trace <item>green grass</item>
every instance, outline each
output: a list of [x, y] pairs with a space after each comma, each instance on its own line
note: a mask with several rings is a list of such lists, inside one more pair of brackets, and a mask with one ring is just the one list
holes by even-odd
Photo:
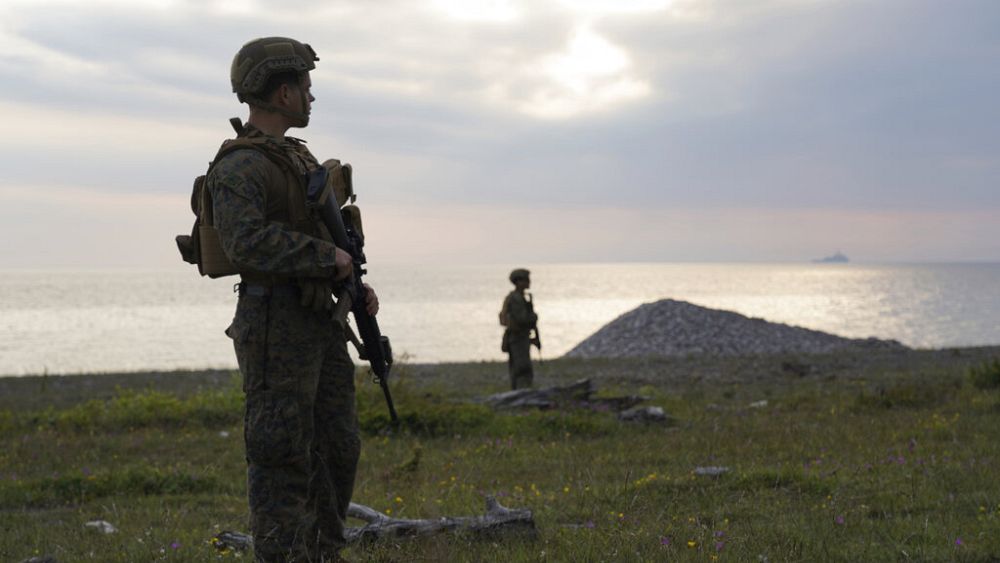
[[[420, 518], [482, 514], [485, 495], [496, 495], [505, 506], [533, 510], [539, 537], [478, 539], [449, 535], [351, 548], [345, 555], [357, 561], [896, 561], [987, 561], [1000, 559], [1000, 487], [995, 468], [1000, 458], [1000, 392], [974, 384], [969, 368], [984, 365], [984, 354], [955, 353], [879, 359], [816, 358], [817, 375], [804, 378], [780, 373], [780, 358], [611, 362], [547, 361], [538, 371], [542, 384], [562, 384], [593, 376], [603, 393], [642, 394], [674, 416], [668, 426], [624, 425], [608, 413], [582, 410], [499, 414], [471, 400], [504, 389], [504, 365], [490, 363], [400, 367], [394, 389], [404, 429], [390, 433], [379, 389], [359, 375], [359, 411], [365, 439], [355, 501], [399, 517]], [[62, 561], [209, 561], [250, 559], [216, 552], [208, 543], [219, 530], [245, 530], [246, 514], [239, 383], [233, 376], [214, 377], [197, 386], [194, 374], [178, 374], [176, 390], [163, 377], [145, 388], [139, 374], [126, 386], [53, 384], [52, 378], [9, 382], [0, 409], [0, 561], [18, 561], [46, 553]], [[119, 532], [105, 535], [83, 526], [94, 519], [110, 521]], [[693, 469], [710, 465], [730, 468], [720, 477], [697, 476]]]
[[976, 387], [980, 389], [995, 389], [1000, 387], [1000, 359], [995, 358], [980, 365], [974, 366], [969, 370], [969, 381]]

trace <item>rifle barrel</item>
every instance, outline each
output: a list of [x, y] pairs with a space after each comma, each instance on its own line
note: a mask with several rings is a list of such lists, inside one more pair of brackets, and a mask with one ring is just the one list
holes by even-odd
[[[333, 194], [329, 194], [326, 200], [320, 208], [320, 215], [336, 246], [350, 254], [353, 261], [353, 272], [346, 285], [351, 313], [354, 317], [359, 336], [362, 342], [366, 358], [384, 394], [393, 425], [398, 424], [398, 418], [388, 385], [390, 367], [393, 362], [389, 340], [386, 336], [382, 335], [375, 317], [367, 313], [366, 289], [362, 281], [366, 260], [363, 250], [364, 239], [352, 229], [347, 228], [338, 202]], [[315, 204], [321, 196], [326, 184], [327, 171], [324, 166], [310, 172], [307, 191], [307, 199]]]

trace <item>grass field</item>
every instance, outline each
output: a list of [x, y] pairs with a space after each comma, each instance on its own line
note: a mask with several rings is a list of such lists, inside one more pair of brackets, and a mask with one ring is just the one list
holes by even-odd
[[[535, 539], [514, 537], [485, 540], [449, 535], [350, 548], [344, 555], [356, 561], [1000, 561], [1000, 424], [1000, 366], [990, 363], [1000, 348], [852, 355], [611, 361], [554, 360], [537, 367], [537, 384], [554, 386], [590, 376], [603, 394], [643, 394], [673, 417], [667, 426], [638, 426], [618, 422], [612, 413], [580, 410], [496, 414], [472, 400], [505, 389], [505, 364], [398, 365], [394, 391], [405, 429], [389, 434], [378, 388], [359, 373], [359, 404], [365, 440], [355, 501], [395, 516], [418, 518], [481, 515], [486, 495], [494, 495], [507, 507], [532, 509], [539, 532]], [[61, 562], [90, 561], [111, 562], [252, 560], [250, 554], [216, 552], [209, 542], [218, 531], [247, 529], [238, 374], [220, 372], [14, 378], [0, 378], [0, 561], [19, 561], [48, 554]], [[725, 466], [730, 471], [716, 478], [695, 475], [698, 466]], [[84, 525], [99, 519], [118, 529], [109, 535]]]

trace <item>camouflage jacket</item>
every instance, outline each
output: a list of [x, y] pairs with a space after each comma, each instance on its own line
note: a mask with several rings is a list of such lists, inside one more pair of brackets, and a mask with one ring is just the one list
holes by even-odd
[[[301, 221], [295, 224], [288, 218], [288, 209], [292, 204], [273, 194], [285, 194], [290, 198], [302, 198], [295, 205], [304, 206], [304, 172], [319, 164], [300, 140], [287, 137], [283, 139], [274, 138], [268, 149], [286, 153], [290, 163], [301, 170], [284, 170], [260, 150], [250, 148], [236, 150], [222, 156], [213, 166], [206, 179], [213, 204], [214, 221], [226, 255], [242, 274], [250, 272], [298, 278], [331, 278], [335, 270], [336, 246], [319, 236], [317, 231]], [[248, 124], [245, 136], [263, 136], [262, 132]], [[297, 185], [291, 185], [295, 177]]]
[[532, 303], [526, 299], [524, 293], [514, 290], [508, 294], [504, 308], [505, 308], [508, 318], [508, 329], [513, 333], [526, 333], [536, 325], [538, 318], [534, 311]]

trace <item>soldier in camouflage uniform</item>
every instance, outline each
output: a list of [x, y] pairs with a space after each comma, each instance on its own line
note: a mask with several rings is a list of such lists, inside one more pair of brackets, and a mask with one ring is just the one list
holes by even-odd
[[530, 272], [525, 269], [514, 269], [508, 278], [516, 287], [505, 298], [500, 315], [501, 322], [506, 328], [503, 337], [502, 350], [509, 353], [508, 366], [512, 389], [531, 387], [533, 383], [533, 371], [530, 355], [530, 347], [533, 343], [540, 348], [540, 341], [530, 333], [533, 329], [537, 331], [537, 316], [534, 311], [530, 294], [525, 292], [530, 286]]
[[[309, 74], [318, 58], [310, 46], [288, 38], [273, 37], [254, 40], [244, 45], [233, 61], [231, 79], [239, 99], [250, 106], [248, 124], [221, 149], [207, 176], [215, 222], [224, 253], [240, 272], [239, 299], [234, 319], [226, 332], [233, 340], [246, 396], [245, 435], [249, 505], [256, 560], [262, 562], [302, 562], [337, 561], [344, 542], [344, 521], [353, 490], [360, 447], [355, 405], [354, 366], [347, 350], [345, 334], [330, 317], [332, 285], [352, 273], [351, 255], [336, 247], [306, 205], [304, 173], [319, 165], [302, 141], [284, 135], [289, 127], [306, 127], [313, 99]], [[368, 287], [367, 306], [372, 315], [379, 309], [375, 293]]]

